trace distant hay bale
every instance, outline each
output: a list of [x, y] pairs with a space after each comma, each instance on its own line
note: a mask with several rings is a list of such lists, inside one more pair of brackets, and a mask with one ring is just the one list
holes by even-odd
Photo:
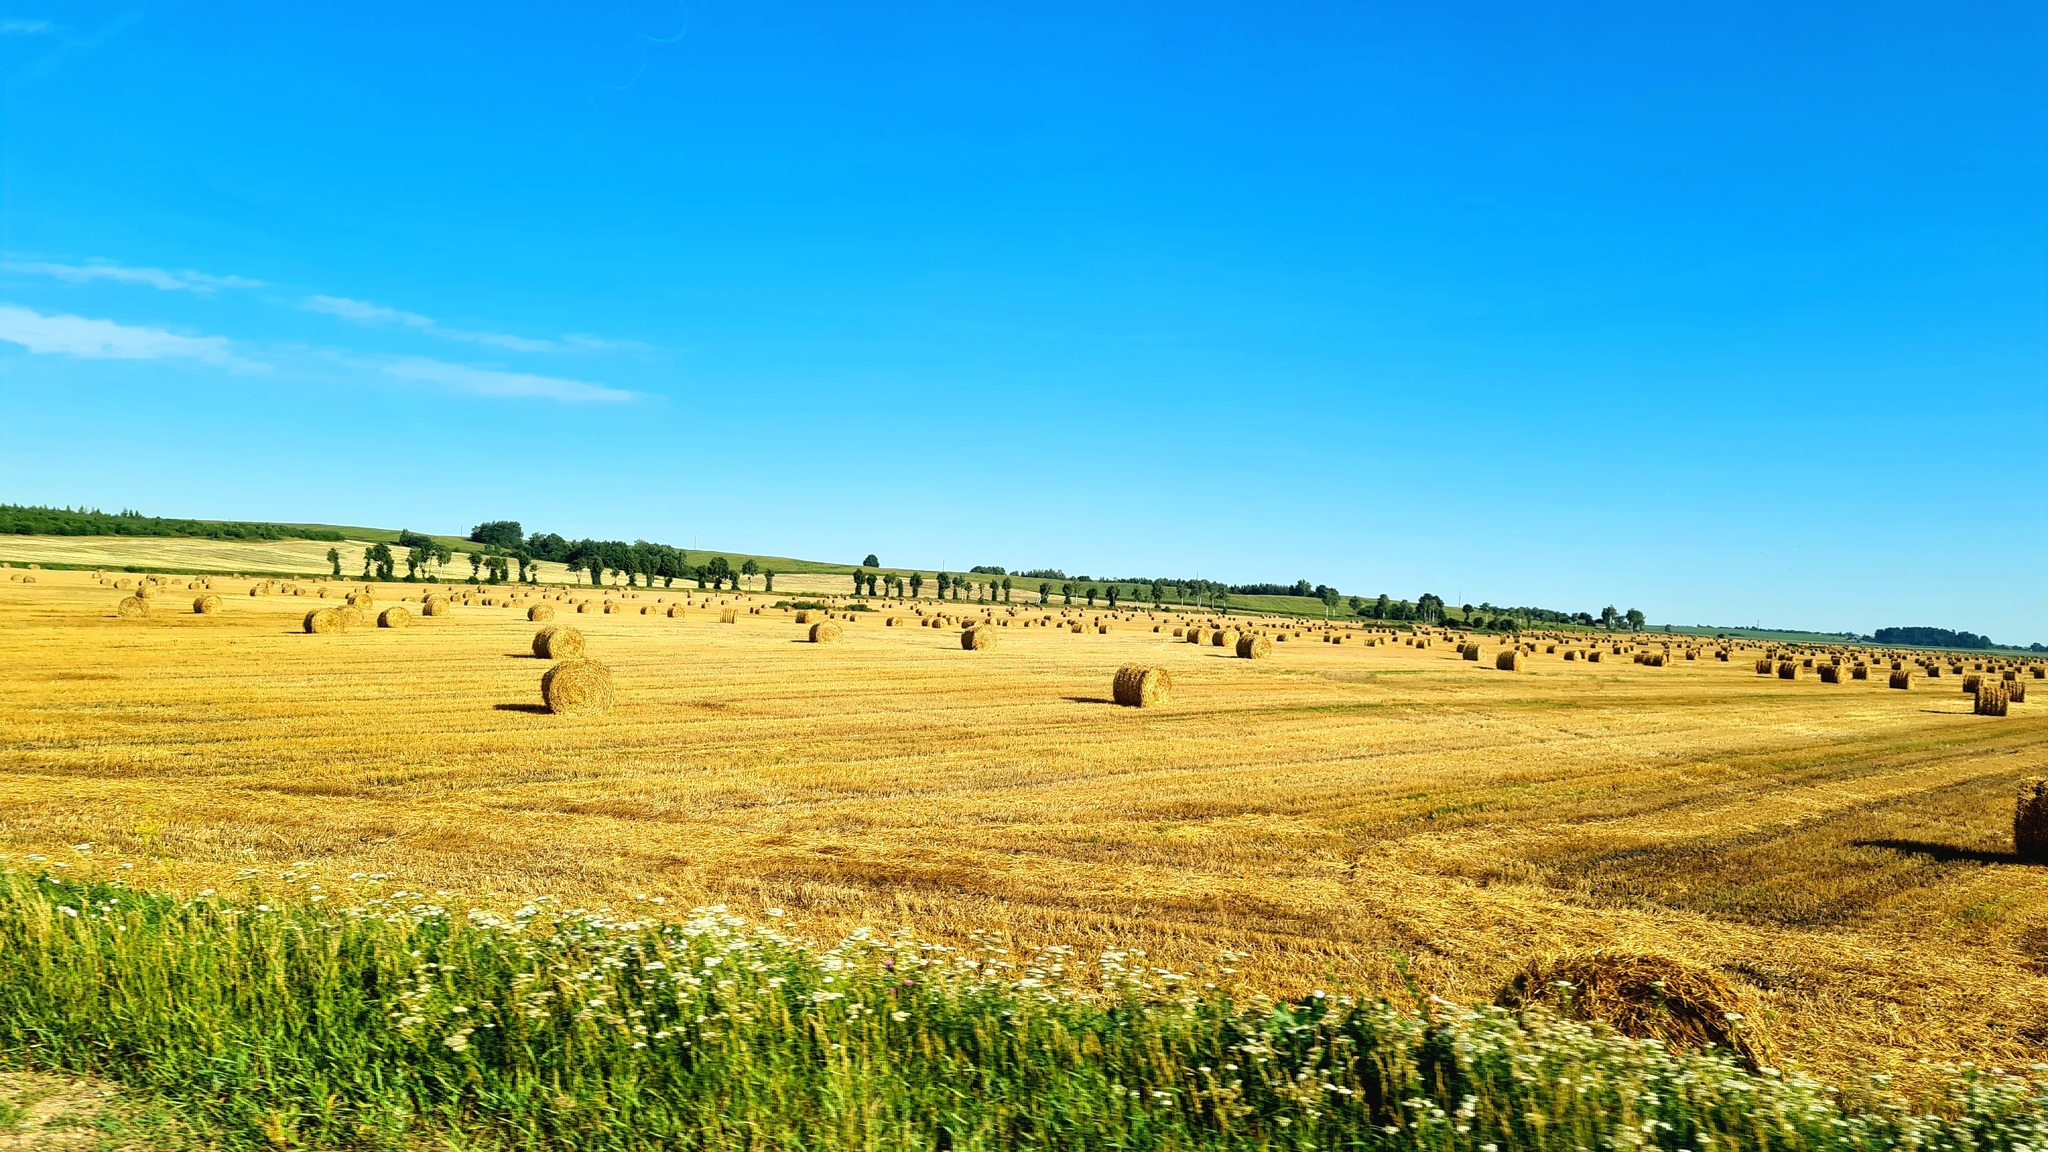
[[1843, 681], [1841, 666], [1829, 664], [1819, 666], [1818, 672], [1820, 681], [1826, 684], [1839, 684]]
[[1519, 649], [1510, 649], [1499, 654], [1496, 659], [1496, 669], [1513, 672], [1522, 671], [1525, 666], [1525, 656]]
[[333, 609], [340, 614], [344, 630], [364, 626], [366, 619], [362, 610], [351, 605]]
[[962, 632], [960, 637], [962, 648], [971, 651], [991, 650], [995, 648], [997, 639], [993, 629], [986, 627], [972, 627]]
[[2024, 681], [2015, 680], [2010, 682], [2006, 682], [2004, 686], [2010, 703], [2024, 703], [2026, 698], [2026, 686]]
[[1111, 632], [1111, 626], [1106, 623], [1097, 626], [1097, 634], [1106, 635]]
[[1213, 631], [1210, 639], [1212, 646], [1225, 648], [1234, 647], [1238, 638], [1237, 632], [1232, 629], [1219, 629]]
[[1201, 629], [1193, 627], [1186, 629], [1183, 637], [1186, 642], [1193, 644], [1201, 644], [1204, 640], [1204, 636]]
[[2015, 854], [2024, 862], [2048, 865], [2048, 779], [2030, 776], [2020, 782], [2014, 817], [2013, 837]]
[[1603, 1021], [1620, 1034], [1638, 1039], [1656, 1039], [1681, 1052], [1715, 1048], [1730, 1050], [1751, 1068], [1769, 1067], [1775, 1062], [1770, 1038], [1759, 1029], [1760, 1015], [1747, 997], [1717, 972], [1672, 957], [1596, 950], [1534, 961], [1503, 990], [1497, 1001], [1506, 1008], [1542, 1004], [1573, 1018]]
[[1911, 684], [1911, 672], [1906, 670], [1899, 670], [1890, 672], [1888, 687], [1892, 689], [1905, 690], [1910, 690]]
[[1568, 649], [1562, 654], [1565, 661], [1576, 661], [1578, 658], [1578, 653], [1576, 650]]
[[1140, 708], [1160, 706], [1166, 702], [1171, 692], [1172, 680], [1168, 669], [1132, 663], [1122, 666], [1115, 675], [1113, 683], [1113, 699], [1117, 705]]
[[842, 636], [842, 629], [840, 625], [829, 620], [823, 620], [812, 625], [809, 632], [809, 641], [816, 644], [827, 644], [839, 642]]
[[611, 671], [606, 665], [591, 659], [566, 659], [550, 668], [544, 675], [541, 684], [542, 697], [550, 712], [557, 714], [588, 713], [601, 713], [611, 708], [615, 698]]
[[576, 605], [576, 613], [589, 613], [591, 605], [588, 601], [579, 601]]
[[544, 659], [571, 660], [581, 657], [585, 650], [585, 639], [582, 633], [574, 627], [549, 625], [537, 631], [531, 643], [534, 656]]
[[[721, 611], [719, 622], [722, 624], [737, 624], [738, 613], [736, 609], [728, 608]], [[889, 623], [893, 625], [895, 619], [891, 618]]]
[[1263, 659], [1269, 657], [1272, 651], [1272, 641], [1264, 635], [1246, 634], [1238, 639], [1235, 648], [1236, 656], [1243, 659]]
[[2048, 668], [2036, 665], [2030, 669], [2031, 674], [2034, 679], [2041, 679], [2048, 678]]
[[1585, 659], [1589, 662], [1603, 662], [1603, 653], [1598, 649], [1592, 649], [1587, 652]]
[[1799, 666], [1794, 660], [1784, 660], [1777, 665], [1776, 672], [1778, 678], [1785, 680], [1797, 680], [1799, 672]]
[[1468, 661], [1478, 661], [1481, 657], [1481, 646], [1477, 643], [1465, 643], [1458, 646], [1459, 655], [1462, 659]]
[[1976, 674], [1964, 675], [1961, 685], [1961, 691], [1967, 694], [1975, 694], [1983, 680], [1983, 676]]
[[1860, 663], [1852, 667], [1851, 672], [1851, 678], [1854, 680], [1869, 680], [1869, 667]]
[[1649, 654], [1642, 654], [1640, 663], [1647, 667], [1665, 667], [1668, 659], [1663, 653]]
[[322, 608], [308, 612], [303, 620], [303, 629], [306, 633], [317, 634], [331, 634], [343, 631], [346, 624], [339, 610], [332, 608]]
[[808, 610], [800, 610], [795, 613], [795, 622], [799, 624], [806, 624], [811, 622], [811, 612]]
[[451, 602], [446, 595], [429, 594], [423, 597], [421, 615], [426, 616], [444, 616], [450, 613]]
[[554, 610], [551, 606], [544, 604], [535, 604], [528, 609], [527, 616], [529, 622], [544, 622], [552, 620], [555, 614]]
[[219, 612], [222, 607], [221, 597], [209, 593], [196, 597], [193, 602], [193, 613], [198, 614], [214, 614]]
[[2002, 681], [1981, 681], [1975, 694], [1974, 709], [1976, 715], [2002, 717], [2008, 714], [2009, 695]]
[[412, 611], [401, 605], [394, 605], [384, 609], [378, 614], [376, 622], [378, 627], [389, 629], [402, 629], [410, 626], [413, 619]]
[[149, 613], [148, 601], [142, 597], [131, 595], [120, 600], [116, 606], [116, 613], [119, 618], [129, 619], [146, 617]]

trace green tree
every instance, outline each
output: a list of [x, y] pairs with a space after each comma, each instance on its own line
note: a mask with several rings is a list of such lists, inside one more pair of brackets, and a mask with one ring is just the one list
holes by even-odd
[[490, 521], [475, 526], [469, 536], [470, 541], [488, 546], [493, 549], [509, 552], [520, 547], [524, 541], [523, 529], [519, 521]]
[[875, 554], [871, 553], [864, 557], [863, 566], [870, 568], [880, 568], [879, 558]]
[[776, 574], [773, 570], [764, 568], [762, 574], [764, 581], [764, 590], [768, 592], [773, 592], [773, 581]]
[[1012, 601], [1012, 579], [1006, 576], [1001, 580], [1002, 596], [1002, 601], [1007, 604]]
[[1631, 608], [1624, 614], [1629, 627], [1633, 631], [1641, 631], [1646, 621], [1645, 615], [1639, 609]]
[[1099, 589], [1095, 586], [1091, 585], [1086, 590], [1086, 600], [1088, 607], [1092, 608], [1099, 593]]
[[1063, 582], [1061, 585], [1061, 590], [1063, 597], [1063, 603], [1068, 606], [1071, 606], [1073, 597], [1073, 586], [1072, 582]]
[[752, 577], [759, 574], [761, 570], [759, 565], [755, 560], [750, 558], [744, 561], [741, 566], [740, 570], [743, 576], [748, 577]]
[[1116, 609], [1119, 598], [1120, 589], [1118, 585], [1112, 584], [1107, 587], [1106, 595], [1108, 606], [1113, 612]]
[[853, 582], [854, 596], [861, 596], [867, 580], [867, 573], [863, 570], [857, 570], [853, 575]]
[[1048, 604], [1052, 588], [1051, 582], [1043, 581], [1039, 584], [1038, 590], [1040, 595], [1040, 604], [1043, 606]]
[[1391, 607], [1391, 599], [1387, 594], [1383, 593], [1376, 598], [1370, 612], [1371, 617], [1378, 620], [1384, 620], [1389, 618]]
[[912, 599], [918, 598], [921, 594], [921, 589], [924, 582], [921, 573], [913, 572], [909, 579]]
[[1616, 608], [1611, 605], [1602, 609], [1599, 619], [1602, 627], [1612, 629], [1619, 618], [1619, 614]]
[[330, 547], [326, 557], [332, 568], [332, 575], [336, 578], [341, 577], [341, 555], [338, 548]]

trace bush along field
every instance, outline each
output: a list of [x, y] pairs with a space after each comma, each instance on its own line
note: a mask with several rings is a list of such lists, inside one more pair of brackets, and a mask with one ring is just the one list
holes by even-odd
[[1237, 994], [1197, 976], [1146, 968], [1142, 955], [1111, 952], [1085, 964], [1065, 948], [1012, 957], [995, 941], [964, 950], [862, 933], [824, 951], [710, 908], [681, 920], [627, 919], [531, 904], [509, 917], [442, 907], [403, 892], [345, 907], [304, 896], [177, 899], [108, 882], [0, 872], [0, 1058], [17, 1067], [99, 1074], [171, 1110], [195, 1139], [232, 1147], [720, 1148], [1401, 1149], [2048, 1149], [2048, 1080], [1960, 1068], [1944, 1100], [1915, 1108], [1875, 1087], [1848, 1093], [1712, 1052], [1682, 1054], [1535, 1008], [1462, 1007], [1424, 1000], [1414, 1009], [1318, 994], [1293, 1003]]

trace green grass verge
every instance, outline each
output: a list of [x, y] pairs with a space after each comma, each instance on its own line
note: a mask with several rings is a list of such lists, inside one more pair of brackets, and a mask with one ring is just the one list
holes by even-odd
[[1143, 954], [1112, 952], [1087, 965], [1062, 948], [1014, 957], [993, 943], [971, 952], [864, 934], [819, 952], [711, 908], [679, 922], [527, 907], [510, 917], [445, 909], [403, 892], [344, 909], [295, 891], [295, 901], [193, 899], [12, 872], [0, 874], [0, 1058], [19, 1066], [98, 1074], [170, 1109], [197, 1137], [229, 1147], [584, 1149], [1472, 1149], [1966, 1149], [2048, 1147], [2048, 1085], [2005, 1075], [1964, 1075], [1935, 1116], [1880, 1094], [1838, 1093], [1801, 1077], [1746, 1072], [1725, 1054], [1683, 1055], [1545, 1013], [1429, 1004], [1417, 1010], [1322, 995], [1291, 1003], [1246, 996], [1147, 967]]

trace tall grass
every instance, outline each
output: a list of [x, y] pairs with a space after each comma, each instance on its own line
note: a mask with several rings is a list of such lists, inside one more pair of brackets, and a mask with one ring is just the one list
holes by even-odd
[[1940, 1115], [1919, 1114], [1879, 1092], [1845, 1096], [1799, 1076], [1747, 1073], [1725, 1055], [1683, 1055], [1548, 1014], [1434, 1004], [1418, 1011], [1321, 995], [1296, 1003], [1241, 996], [1114, 951], [1084, 965], [1063, 948], [1012, 957], [995, 940], [967, 951], [863, 934], [820, 952], [711, 908], [674, 922], [527, 906], [511, 917], [452, 911], [404, 893], [346, 908], [318, 902], [173, 898], [109, 883], [0, 872], [0, 1056], [16, 1065], [99, 1073], [171, 1104], [200, 1136], [232, 1146], [575, 1148], [1067, 1148], [1680, 1149], [2048, 1149], [2048, 1083], [1983, 1072], [1960, 1074]]

